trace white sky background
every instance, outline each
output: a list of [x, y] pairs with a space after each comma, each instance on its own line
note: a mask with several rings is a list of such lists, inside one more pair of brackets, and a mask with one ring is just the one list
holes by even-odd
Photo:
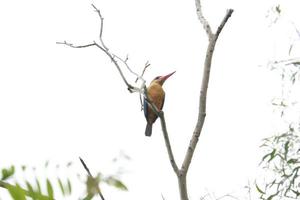
[[[129, 94], [116, 69], [104, 53], [93, 47], [84, 49], [74, 49], [54, 43], [66, 40], [75, 44], [86, 44], [98, 39], [100, 21], [90, 4], [94, 3], [101, 10], [105, 20], [103, 39], [112, 52], [123, 57], [129, 56], [129, 63], [136, 72], [141, 72], [146, 61], [152, 64], [144, 76], [150, 82], [153, 77], [177, 71], [165, 84], [166, 98], [164, 109], [171, 141], [177, 163], [180, 166], [196, 122], [202, 69], [207, 43], [207, 37], [196, 15], [194, 1], [182, 1], [160, 0], [144, 1], [139, 0], [63, 1], [54, 0], [48, 2], [30, 0], [26, 1], [4, 1], [0, 3], [0, 49], [1, 53], [0, 66], [0, 168], [14, 164], [41, 165], [48, 159], [54, 163], [78, 162], [77, 156], [82, 156], [93, 172], [101, 171], [106, 174], [112, 172], [110, 160], [122, 150], [132, 158], [127, 166], [122, 166], [129, 172], [122, 178], [129, 188], [129, 192], [121, 192], [107, 188], [104, 192], [108, 199], [161, 199], [161, 193], [167, 199], [178, 199], [177, 180], [169, 163], [159, 123], [155, 123], [152, 138], [145, 138], [144, 131], [146, 123], [140, 108], [138, 94]], [[198, 199], [208, 191], [220, 195], [241, 190], [244, 185], [258, 175], [257, 166], [262, 153], [258, 147], [262, 139], [272, 133], [271, 115], [273, 109], [270, 105], [271, 99], [280, 93], [280, 83], [273, 79], [268, 69], [259, 66], [274, 58], [281, 57], [285, 58], [291, 37], [286, 32], [286, 28], [269, 28], [270, 20], [266, 18], [267, 11], [276, 4], [275, 1], [206, 1], [202, 0], [204, 13], [214, 31], [229, 7], [235, 10], [222, 32], [216, 46], [209, 85], [206, 121], [188, 175], [189, 193], [192, 199]], [[290, 0], [283, 5], [284, 19], [291, 19], [299, 28], [299, 2]]]

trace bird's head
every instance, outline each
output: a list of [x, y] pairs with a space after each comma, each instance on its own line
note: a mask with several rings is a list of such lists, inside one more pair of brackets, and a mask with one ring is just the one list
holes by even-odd
[[169, 77], [173, 75], [176, 71], [173, 72], [164, 76], [158, 76], [153, 79], [151, 83], [155, 82], [161, 85], [163, 85], [163, 84]]

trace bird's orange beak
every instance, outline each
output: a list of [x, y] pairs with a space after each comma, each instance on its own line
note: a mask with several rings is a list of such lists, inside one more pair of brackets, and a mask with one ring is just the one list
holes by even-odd
[[165, 81], [177, 71], [175, 71], [171, 73], [162, 77], [161, 78], [162, 81]]

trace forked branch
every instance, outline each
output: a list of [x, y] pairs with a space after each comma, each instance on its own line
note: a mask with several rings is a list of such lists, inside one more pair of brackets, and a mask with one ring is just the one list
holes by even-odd
[[[209, 24], [203, 14], [200, 0], [195, 0], [196, 6], [196, 10], [198, 17], [206, 32], [209, 40], [204, 65], [203, 74], [200, 92], [199, 108], [198, 113], [198, 117], [194, 131], [185, 155], [184, 160], [180, 169], [178, 167], [175, 161], [168, 135], [165, 118], [163, 111], [158, 110], [156, 106], [150, 101], [147, 95], [147, 91], [143, 77], [144, 73], [146, 69], [150, 64], [146, 63], [145, 67], [141, 75], [139, 75], [133, 71], [132, 71], [127, 62], [128, 60], [128, 56], [124, 59], [110, 52], [108, 47], [104, 43], [102, 38], [103, 28], [103, 24], [104, 20], [101, 14], [99, 9], [92, 5], [95, 10], [98, 14], [101, 22], [100, 27], [100, 32], [99, 36], [100, 44], [94, 41], [91, 43], [84, 45], [74, 45], [65, 41], [63, 42], [58, 42], [58, 44], [62, 44], [74, 48], [84, 48], [94, 46], [98, 47], [102, 51], [108, 56], [117, 68], [123, 80], [127, 87], [130, 92], [139, 92], [141, 100], [142, 95], [146, 100], [152, 109], [157, 115], [160, 119], [163, 134], [170, 162], [173, 169], [178, 178], [179, 188], [181, 200], [188, 200], [188, 197], [186, 183], [186, 176], [200, 135], [201, 134], [206, 115], [206, 102], [208, 85], [209, 81], [212, 58], [216, 42], [220, 33], [233, 12], [232, 9], [227, 10], [226, 14], [220, 24], [215, 33], [213, 33]], [[119, 61], [137, 78], [135, 82], [136, 84], [139, 79], [142, 83], [139, 87], [135, 87], [128, 83], [124, 75], [118, 62]], [[142, 105], [142, 99], [141, 102]]]
[[198, 17], [206, 32], [208, 37], [209, 42], [208, 45], [205, 59], [203, 72], [200, 92], [199, 107], [198, 113], [198, 117], [195, 128], [183, 162], [180, 171], [180, 176], [178, 177], [181, 199], [182, 200], [188, 200], [188, 197], [186, 185], [186, 176], [197, 144], [202, 130], [206, 115], [206, 103], [208, 86], [211, 68], [212, 58], [216, 42], [220, 33], [231, 15], [232, 15], [233, 11], [232, 9], [227, 10], [226, 15], [225, 15], [216, 32], [217, 33], [213, 33], [209, 24], [203, 14], [201, 5], [200, 0], [195, 0], [196, 6], [196, 10]]
[[[207, 92], [210, 74], [212, 58], [216, 42], [217, 42], [218, 37], [230, 16], [232, 15], [233, 11], [232, 9], [228, 9], [224, 17], [216, 32], [217, 33], [214, 33], [208, 34], [209, 43], [207, 49], [205, 61], [204, 65], [204, 69], [202, 77], [202, 81], [201, 85], [199, 105], [198, 116], [195, 129], [185, 156], [181, 169], [184, 173], [186, 173], [192, 160], [193, 154], [197, 144], [199, 136], [200, 136], [205, 119], [206, 115], [206, 106]], [[200, 19], [200, 21], [203, 25], [206, 30], [207, 34], [211, 31], [208, 23], [205, 19], [204, 21]], [[197, 14], [203, 16], [202, 13], [201, 7], [197, 7]], [[197, 3], [200, 0], [196, 0], [196, 6], [201, 4]]]
[[[131, 69], [127, 63], [127, 59], [124, 60], [109, 51], [109, 49], [104, 43], [102, 36], [103, 33], [104, 19], [101, 14], [100, 10], [98, 9], [92, 4], [93, 9], [94, 8], [98, 15], [100, 19], [100, 25], [99, 38], [100, 44], [95, 41], [94, 41], [88, 44], [80, 45], [75, 45], [66, 41], [62, 42], [57, 42], [57, 44], [60, 44], [68, 46], [74, 48], [85, 48], [93, 46], [95, 46], [105, 53], [110, 59], [113, 63], [117, 69], [123, 81], [126, 85], [127, 89], [131, 92], [136, 92], [143, 93], [142, 89], [144, 84], [145, 84], [145, 81], [142, 76], [140, 76]], [[117, 59], [122, 62], [133, 75], [139, 80], [141, 80], [141, 86], [137, 87], [130, 84], [127, 80], [123, 73], [122, 69], [117, 60]]]

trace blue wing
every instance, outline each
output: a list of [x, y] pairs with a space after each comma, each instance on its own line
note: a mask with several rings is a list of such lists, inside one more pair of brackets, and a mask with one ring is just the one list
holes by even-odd
[[148, 104], [145, 98], [144, 98], [143, 103], [143, 107], [144, 113], [146, 120], [148, 117]]

